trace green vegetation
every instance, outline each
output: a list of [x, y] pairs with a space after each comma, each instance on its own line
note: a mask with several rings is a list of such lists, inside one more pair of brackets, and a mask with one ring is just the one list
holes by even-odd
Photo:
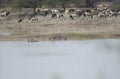
[[85, 39], [94, 39], [92, 38], [96, 39], [100, 39], [105, 38], [103, 39], [108, 38], [108, 37], [103, 36], [105, 35], [97, 34], [84, 34], [80, 33], [82, 34], [74, 33], [69, 33], [68, 36], [69, 38], [74, 40]]

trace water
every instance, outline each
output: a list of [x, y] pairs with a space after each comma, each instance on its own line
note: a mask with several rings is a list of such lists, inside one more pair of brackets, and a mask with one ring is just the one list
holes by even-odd
[[0, 42], [0, 79], [120, 79], [120, 40], [110, 39], [112, 40], [97, 40], [77, 41], [67, 41], [47, 42], [39, 42], [35, 43], [19, 42]]

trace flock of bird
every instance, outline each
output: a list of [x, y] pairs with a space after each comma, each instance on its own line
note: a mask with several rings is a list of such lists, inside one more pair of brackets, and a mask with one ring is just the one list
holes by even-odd
[[[78, 17], [87, 18], [85, 17], [93, 19], [96, 18], [103, 18], [116, 17], [120, 15], [120, 9], [109, 9], [111, 8], [105, 9], [96, 8], [88, 9], [90, 8], [85, 9], [81, 9], [77, 8], [78, 9], [74, 9], [70, 8], [72, 9], [65, 9], [67, 10], [61, 9], [37, 9], [35, 13], [33, 14], [28, 14], [29, 18], [28, 18], [31, 22], [35, 22], [39, 20], [40, 19], [39, 16], [43, 16], [45, 18], [49, 16], [50, 16], [51, 19], [62, 18], [68, 18], [74, 20], [76, 19], [74, 18], [80, 18]], [[1, 17], [5, 17], [10, 15], [10, 12], [6, 11], [2, 12], [0, 15]], [[25, 19], [24, 17], [20, 17], [18, 20], [18, 23], [20, 23]]]

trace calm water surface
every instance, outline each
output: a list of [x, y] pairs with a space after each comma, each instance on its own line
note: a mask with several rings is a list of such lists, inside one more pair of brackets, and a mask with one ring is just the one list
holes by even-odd
[[112, 40], [96, 40], [76, 41], [67, 41], [47, 42], [39, 42], [35, 43], [21, 42], [0, 42], [0, 79], [120, 79], [120, 40], [110, 39]]

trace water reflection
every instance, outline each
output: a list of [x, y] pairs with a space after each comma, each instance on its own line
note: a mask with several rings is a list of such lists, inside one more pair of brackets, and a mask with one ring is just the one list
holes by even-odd
[[99, 45], [97, 46], [97, 50], [98, 50], [104, 53], [116, 53], [119, 57], [120, 55], [120, 40], [105, 40], [103, 41], [96, 45]]
[[69, 41], [49, 42], [29, 43], [25, 42], [0, 42], [0, 79], [120, 79], [120, 58], [120, 40], [110, 39], [112, 40], [97, 40], [77, 41]]
[[99, 69], [98, 76], [97, 74], [96, 79], [108, 79], [106, 75], [107, 73], [106, 74], [105, 70], [101, 69], [100, 71]]

